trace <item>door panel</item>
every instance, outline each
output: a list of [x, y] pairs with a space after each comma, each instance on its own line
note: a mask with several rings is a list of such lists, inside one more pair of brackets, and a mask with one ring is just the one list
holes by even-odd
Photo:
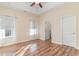
[[76, 41], [75, 42], [76, 38], [76, 33], [75, 35], [76, 31], [76, 17], [74, 16], [66, 16], [62, 18], [62, 28], [63, 34], [62, 32], [63, 36], [63, 43], [64, 45], [73, 46], [74, 48]]

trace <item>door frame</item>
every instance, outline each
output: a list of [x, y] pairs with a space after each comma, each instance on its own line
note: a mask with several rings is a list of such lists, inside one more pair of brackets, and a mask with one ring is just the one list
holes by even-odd
[[[52, 36], [51, 28], [51, 22], [47, 20], [45, 22], [45, 40], [49, 40], [50, 39], [46, 39], [46, 31], [47, 25], [49, 26], [50, 24], [50, 29], [48, 31], [50, 30], [50, 33], [51, 35]], [[51, 42], [52, 37], [51, 36], [51, 38], [50, 40]], [[49, 24], [47, 24], [47, 23], [48, 23]], [[49, 34], [49, 33], [48, 32], [48, 34]]]

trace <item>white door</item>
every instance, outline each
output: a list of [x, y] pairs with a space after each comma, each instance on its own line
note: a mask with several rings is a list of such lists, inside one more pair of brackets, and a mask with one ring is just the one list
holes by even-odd
[[75, 47], [76, 43], [76, 16], [64, 16], [62, 19], [62, 29], [63, 33], [62, 31], [63, 37], [62, 35], [63, 40], [62, 40], [64, 45], [66, 45], [70, 46]]

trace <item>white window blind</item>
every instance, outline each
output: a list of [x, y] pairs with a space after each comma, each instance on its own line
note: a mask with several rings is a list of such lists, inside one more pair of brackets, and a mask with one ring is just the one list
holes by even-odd
[[2, 39], [8, 37], [15, 37], [16, 36], [15, 29], [15, 17], [7, 16], [0, 16], [0, 39]]

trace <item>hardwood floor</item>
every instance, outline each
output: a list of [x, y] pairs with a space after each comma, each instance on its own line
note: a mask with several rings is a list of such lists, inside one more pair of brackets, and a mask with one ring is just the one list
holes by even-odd
[[12, 45], [4, 47], [0, 47], [0, 55], [2, 56], [6, 55], [4, 56], [79, 56], [79, 50], [75, 49], [75, 48], [63, 45], [59, 45], [54, 43], [46, 42], [48, 41], [36, 40], [31, 40], [33, 41], [29, 41], [25, 42]]

